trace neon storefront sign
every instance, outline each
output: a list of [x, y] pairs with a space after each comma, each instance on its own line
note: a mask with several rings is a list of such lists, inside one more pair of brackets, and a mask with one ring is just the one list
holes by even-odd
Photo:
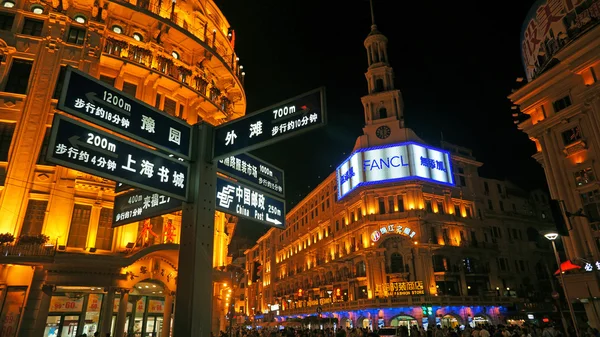
[[405, 236], [412, 238], [416, 235], [416, 232], [411, 229], [411, 228], [400, 225], [390, 224], [391, 225], [384, 226], [376, 230], [371, 233], [371, 238], [372, 242], [376, 242], [380, 240], [383, 235], [388, 234], [397, 234]]

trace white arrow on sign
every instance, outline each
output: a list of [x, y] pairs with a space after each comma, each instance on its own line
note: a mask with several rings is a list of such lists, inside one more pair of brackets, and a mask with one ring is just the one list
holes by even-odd
[[276, 225], [278, 225], [282, 224], [279, 220], [271, 218], [269, 218], [268, 212], [266, 215], [266, 221], [270, 222]]

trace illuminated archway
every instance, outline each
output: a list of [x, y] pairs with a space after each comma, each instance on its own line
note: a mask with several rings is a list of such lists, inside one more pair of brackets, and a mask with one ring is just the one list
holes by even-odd
[[409, 329], [414, 325], [418, 326], [419, 325], [417, 319], [411, 316], [402, 314], [394, 317], [391, 319], [390, 324], [392, 326], [405, 326]]
[[463, 324], [461, 317], [453, 313], [448, 313], [441, 317], [439, 323], [442, 327], [448, 327], [455, 328]]

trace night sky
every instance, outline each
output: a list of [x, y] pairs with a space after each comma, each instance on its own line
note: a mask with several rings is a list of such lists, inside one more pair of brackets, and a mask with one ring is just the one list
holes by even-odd
[[[396, 78], [396, 87], [401, 90], [405, 105], [405, 124], [431, 145], [438, 146], [442, 136], [445, 141], [471, 148], [476, 158], [484, 164], [479, 173], [486, 177], [511, 180], [527, 189], [546, 186], [543, 171], [531, 156], [535, 153], [534, 144], [514, 124], [508, 96], [512, 89], [519, 86], [515, 78], [525, 76], [520, 57], [520, 36], [522, 24], [533, 0], [505, 0], [483, 4], [479, 1], [414, 1], [374, 0], [375, 21], [379, 29], [388, 39], [388, 53]], [[370, 30], [371, 19], [368, 1], [278, 0], [215, 0], [236, 33], [235, 48], [246, 73], [245, 86], [249, 113], [324, 85], [327, 92], [328, 125], [251, 153], [285, 170], [286, 197], [288, 211], [341, 163], [352, 151], [356, 138], [362, 134], [364, 118], [360, 97], [367, 94], [366, 78], [367, 58], [363, 43]], [[254, 240], [270, 228], [241, 219], [235, 237]]]

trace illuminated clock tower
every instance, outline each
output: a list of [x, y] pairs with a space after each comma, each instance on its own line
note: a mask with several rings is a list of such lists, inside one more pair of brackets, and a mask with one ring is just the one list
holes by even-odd
[[405, 128], [403, 114], [404, 105], [401, 92], [394, 85], [394, 72], [389, 63], [387, 48], [388, 39], [378, 30], [374, 20], [373, 4], [371, 0], [371, 16], [372, 20], [371, 31], [363, 43], [367, 51], [368, 68], [365, 74], [368, 86], [368, 94], [361, 98], [364, 110], [366, 124], [363, 130], [364, 135], [359, 137], [354, 149], [401, 142], [410, 140], [421, 141], [412, 130]]

